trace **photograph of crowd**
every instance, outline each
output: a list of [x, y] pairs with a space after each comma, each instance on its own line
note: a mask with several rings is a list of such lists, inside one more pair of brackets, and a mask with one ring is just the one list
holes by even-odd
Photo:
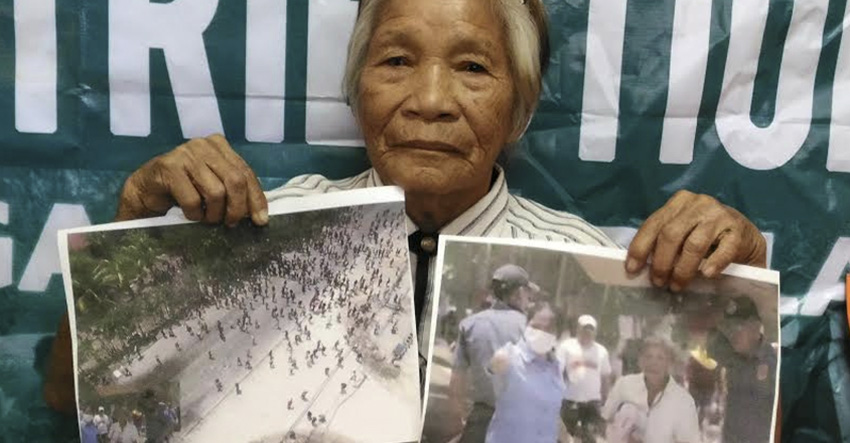
[[394, 443], [416, 440], [421, 415], [418, 355], [415, 344], [412, 294], [403, 201], [398, 201], [273, 215], [267, 228], [256, 228], [247, 222], [234, 229], [196, 224], [138, 227], [133, 229], [72, 231], [66, 234], [73, 314], [79, 411], [82, 443], [105, 442], [373, 442]]
[[778, 345], [778, 276], [773, 272], [736, 266], [718, 280], [696, 280], [682, 294], [652, 287], [646, 274], [629, 277], [624, 269], [625, 251], [540, 242], [451, 237], [440, 239], [435, 288], [437, 302], [422, 438], [425, 443], [568, 443], [769, 443], [777, 389]]

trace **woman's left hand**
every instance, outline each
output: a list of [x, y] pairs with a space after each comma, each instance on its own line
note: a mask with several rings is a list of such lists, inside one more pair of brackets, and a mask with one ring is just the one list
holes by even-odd
[[679, 291], [685, 288], [698, 272], [709, 278], [717, 277], [731, 262], [766, 268], [766, 241], [756, 226], [739, 212], [712, 197], [683, 190], [676, 193], [665, 205], [650, 216], [641, 227], [629, 247], [627, 265], [628, 272], [636, 273], [643, 269], [649, 260], [651, 279], [654, 285], [661, 287], [669, 285], [671, 290]]

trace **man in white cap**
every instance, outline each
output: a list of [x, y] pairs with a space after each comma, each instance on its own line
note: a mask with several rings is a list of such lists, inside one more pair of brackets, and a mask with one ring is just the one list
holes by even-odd
[[565, 425], [569, 433], [579, 441], [586, 443], [596, 442], [596, 436], [601, 434], [603, 422], [600, 415], [600, 409], [609, 388], [612, 371], [608, 352], [605, 347], [595, 341], [597, 329], [597, 321], [591, 315], [583, 315], [578, 318], [577, 338], [566, 339], [559, 347], [557, 355], [563, 366], [564, 381], [567, 387], [561, 413]]
[[97, 413], [94, 417], [94, 423], [97, 429], [98, 442], [103, 443], [108, 442], [108, 434], [111, 423], [110, 417], [106, 414], [104, 406], [99, 406]]

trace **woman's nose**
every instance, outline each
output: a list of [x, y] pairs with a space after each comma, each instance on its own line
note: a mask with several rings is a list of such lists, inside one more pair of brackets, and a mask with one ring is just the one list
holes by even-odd
[[427, 121], [450, 121], [458, 118], [459, 114], [457, 104], [453, 95], [451, 71], [441, 64], [435, 63], [422, 66], [418, 68], [411, 83], [412, 92], [411, 97], [405, 109], [406, 114], [420, 118]]

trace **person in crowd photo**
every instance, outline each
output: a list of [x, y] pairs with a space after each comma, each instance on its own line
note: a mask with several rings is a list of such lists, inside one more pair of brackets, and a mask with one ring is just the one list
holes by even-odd
[[[526, 310], [532, 297], [540, 288], [530, 280], [526, 270], [513, 264], [500, 266], [493, 274], [491, 287], [496, 302], [489, 308], [472, 315], [462, 320], [459, 325], [458, 341], [455, 350], [455, 358], [449, 388], [449, 393], [454, 410], [453, 418], [466, 420], [462, 423], [457, 423], [456, 427], [462, 431], [460, 442], [464, 443], [483, 442], [495, 410], [496, 397], [491, 375], [487, 369], [497, 350], [510, 343], [518, 343], [526, 329]], [[472, 410], [467, 415], [467, 392], [472, 403]]]
[[585, 314], [578, 317], [577, 337], [567, 339], [558, 347], [558, 356], [563, 366], [562, 374], [567, 387], [563, 398], [562, 417], [569, 433], [577, 438], [583, 443], [594, 443], [598, 435], [602, 435], [602, 424], [600, 409], [610, 387], [612, 372], [609, 354], [605, 347], [596, 341], [597, 323], [593, 316]]
[[775, 378], [778, 356], [777, 350], [764, 338], [762, 321], [757, 306], [749, 297], [739, 296], [728, 301], [723, 318], [716, 333], [712, 335], [708, 347], [708, 354], [724, 368], [726, 373], [726, 394], [725, 419], [722, 430], [723, 442], [751, 443], [768, 441], [770, 434], [771, 413], [775, 389]]
[[98, 443], [105, 443], [108, 438], [108, 434], [111, 423], [110, 417], [106, 414], [104, 406], [99, 406], [97, 413], [94, 417], [94, 423], [98, 430]]
[[642, 342], [640, 351], [639, 364], [642, 372], [621, 377], [614, 385], [602, 409], [602, 416], [607, 423], [606, 436], [607, 443], [698, 443], [702, 442], [695, 403], [689, 392], [673, 379], [671, 371], [675, 358], [672, 344], [659, 337], [647, 337]]
[[84, 411], [81, 417], [80, 424], [81, 443], [98, 443], [98, 430], [96, 425], [94, 422], [94, 416], [86, 411]]
[[556, 313], [545, 301], [532, 304], [527, 313], [528, 323], [521, 339], [516, 343], [508, 343], [495, 353], [488, 368], [493, 377], [496, 391], [496, 402], [494, 414], [487, 430], [486, 443], [552, 443], [558, 440], [560, 425], [560, 409], [565, 387], [560, 371], [560, 365], [554, 352], [557, 344]]

